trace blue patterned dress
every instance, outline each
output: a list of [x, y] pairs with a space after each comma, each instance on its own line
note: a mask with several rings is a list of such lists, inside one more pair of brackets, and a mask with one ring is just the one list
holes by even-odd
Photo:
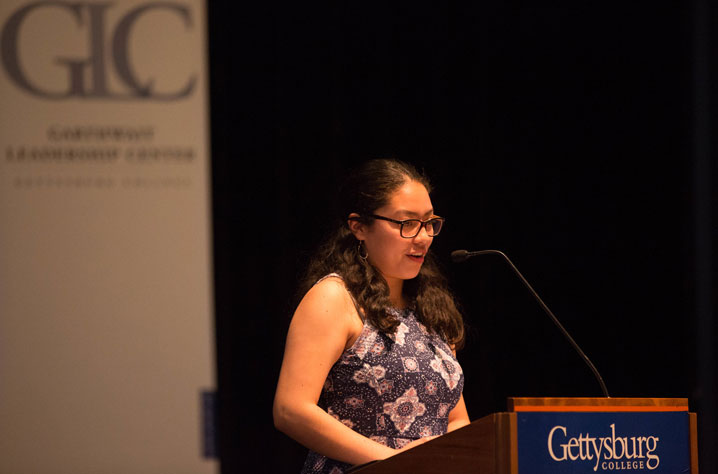
[[[460, 399], [464, 382], [462, 370], [447, 343], [435, 334], [429, 332], [416, 318], [412, 310], [394, 311], [400, 323], [395, 333], [390, 336], [384, 335], [367, 322], [355, 343], [343, 353], [330, 370], [319, 399], [319, 406], [347, 426], [367, 437], [387, 446], [398, 449], [418, 438], [447, 433], [448, 415]], [[305, 474], [314, 473], [341, 474], [351, 466], [310, 451], [301, 472]]]

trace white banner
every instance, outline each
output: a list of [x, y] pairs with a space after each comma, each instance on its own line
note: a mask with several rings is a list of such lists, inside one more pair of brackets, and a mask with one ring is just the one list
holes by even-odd
[[202, 457], [201, 390], [214, 390], [209, 199], [208, 115], [204, 2], [199, 0], [86, 2], [5, 0], [0, 3], [1, 53], [0, 106], [0, 473], [188, 473], [217, 472], [217, 464]]

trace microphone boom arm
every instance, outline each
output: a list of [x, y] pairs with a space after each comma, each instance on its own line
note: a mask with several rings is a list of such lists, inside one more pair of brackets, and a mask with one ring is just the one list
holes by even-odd
[[468, 252], [464, 250], [458, 250], [451, 253], [452, 259], [456, 262], [460, 262], [465, 260], [472, 256], [485, 255], [491, 254], [501, 256], [509, 265], [515, 273], [538, 302], [541, 307], [550, 318], [555, 325], [578, 353], [591, 370], [598, 382], [605, 397], [610, 398], [605, 384], [598, 370], [578, 345], [552, 312], [509, 258], [502, 251], [496, 250], [484, 250]]

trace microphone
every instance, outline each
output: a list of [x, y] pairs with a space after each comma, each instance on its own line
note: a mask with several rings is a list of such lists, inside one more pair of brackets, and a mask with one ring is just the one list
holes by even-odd
[[451, 253], [451, 258], [453, 262], [458, 263], [462, 262], [474, 256], [493, 254], [501, 256], [508, 264], [514, 272], [534, 297], [544, 311], [589, 367], [597, 380], [605, 397], [610, 398], [605, 384], [600, 374], [594, 365], [547, 306], [517, 268], [505, 254], [498, 250], [482, 250], [478, 251], [456, 250]]
[[[460, 263], [466, 260], [472, 256], [467, 250], [456, 250], [452, 252], [451, 253], [451, 258], [454, 263]], [[486, 252], [484, 251], [478, 251], [481, 252]]]

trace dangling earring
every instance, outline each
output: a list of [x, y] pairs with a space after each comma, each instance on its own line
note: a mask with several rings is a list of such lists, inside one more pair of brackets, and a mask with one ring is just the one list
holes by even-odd
[[[363, 241], [359, 240], [357, 247], [357, 252], [359, 257], [363, 260], [367, 260], [368, 256], [368, 251], [365, 246]], [[362, 255], [362, 251], [363, 249], [363, 253]]]

